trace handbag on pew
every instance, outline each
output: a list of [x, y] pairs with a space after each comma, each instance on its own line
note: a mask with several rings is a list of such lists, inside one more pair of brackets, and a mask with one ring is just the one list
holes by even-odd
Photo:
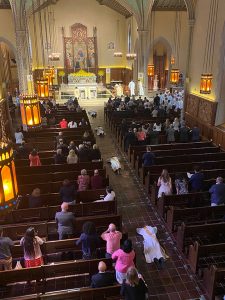
[[18, 270], [23, 268], [20, 261], [17, 261], [16, 264], [15, 268], [13, 269]]

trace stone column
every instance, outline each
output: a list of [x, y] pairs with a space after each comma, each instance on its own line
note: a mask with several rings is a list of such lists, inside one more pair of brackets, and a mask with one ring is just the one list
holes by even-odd
[[195, 21], [194, 19], [190, 19], [189, 22], [189, 27], [188, 44], [188, 51], [187, 56], [186, 71], [185, 77], [186, 79], [185, 86], [187, 93], [189, 90], [190, 73], [191, 54], [192, 48], [193, 37], [193, 33]]
[[17, 64], [19, 83], [19, 87], [20, 93], [28, 93], [28, 86], [27, 75], [31, 75], [32, 74], [31, 69], [31, 63], [30, 65], [31, 59], [29, 41], [27, 26], [26, 6], [26, 0], [10, 0], [14, 20], [15, 32], [16, 36], [17, 58]]
[[138, 73], [143, 73], [143, 84], [145, 92], [146, 95], [148, 91], [148, 79], [147, 74], [148, 56], [147, 49], [149, 48], [148, 45], [148, 40], [149, 30], [138, 29], [139, 37], [139, 42], [138, 61]]

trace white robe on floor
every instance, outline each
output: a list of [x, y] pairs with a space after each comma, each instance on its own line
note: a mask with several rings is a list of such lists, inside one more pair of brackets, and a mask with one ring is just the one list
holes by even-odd
[[161, 257], [166, 258], [166, 256], [161, 249], [161, 247], [158, 240], [156, 236], [157, 230], [157, 228], [155, 227], [148, 226], [141, 228], [137, 228], [137, 233], [143, 236], [144, 240], [143, 242], [144, 246], [144, 252], [145, 258], [147, 263], [152, 263], [154, 260], [154, 258], [160, 259]]
[[116, 157], [112, 157], [110, 160], [111, 165], [112, 169], [114, 172], [120, 169], [121, 169], [121, 165], [118, 158]]

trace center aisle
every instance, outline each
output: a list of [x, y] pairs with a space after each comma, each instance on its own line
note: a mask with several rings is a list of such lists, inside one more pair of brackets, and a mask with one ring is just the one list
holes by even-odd
[[[122, 175], [114, 175], [109, 164], [106, 165], [106, 169], [115, 192], [118, 205], [118, 213], [122, 215], [123, 227], [128, 232], [129, 236], [132, 240], [137, 256], [137, 266], [139, 271], [144, 277], [149, 289], [150, 299], [171, 300], [177, 300], [198, 299], [202, 294], [195, 275], [189, 270], [185, 262], [181, 253], [177, 250], [176, 246], [166, 228], [165, 225], [151, 205], [149, 200], [134, 172], [130, 167], [125, 156], [117, 146], [112, 135], [104, 122], [103, 100], [80, 101], [80, 105], [87, 110], [92, 110], [97, 111], [97, 119], [90, 118], [90, 122], [93, 131], [97, 126], [101, 126], [105, 129], [106, 137], [95, 137], [101, 152], [103, 160], [105, 161], [112, 156], [117, 156], [121, 158], [122, 170]], [[142, 238], [136, 234], [136, 228], [146, 226], [144, 225], [156, 226], [158, 229], [158, 238], [161, 244], [165, 249], [170, 258], [167, 260], [165, 269], [158, 271], [154, 264], [146, 264], [143, 252]]]

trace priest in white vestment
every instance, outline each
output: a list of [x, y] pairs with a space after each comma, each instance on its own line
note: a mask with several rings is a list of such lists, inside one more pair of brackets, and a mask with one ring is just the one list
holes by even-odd
[[139, 96], [142, 96], [140, 97], [144, 96], [144, 90], [143, 85], [141, 80], [138, 81], [138, 86]]
[[155, 258], [159, 260], [159, 259], [164, 258], [164, 259], [168, 258], [164, 250], [160, 245], [158, 240], [156, 236], [157, 230], [157, 228], [156, 227], [146, 226], [142, 228], [137, 228], [137, 233], [143, 236], [144, 240], [143, 242], [144, 246], [144, 252], [145, 258], [147, 263], [151, 263], [155, 261], [154, 260]]
[[135, 82], [132, 80], [131, 80], [128, 86], [130, 90], [130, 96], [135, 96]]

